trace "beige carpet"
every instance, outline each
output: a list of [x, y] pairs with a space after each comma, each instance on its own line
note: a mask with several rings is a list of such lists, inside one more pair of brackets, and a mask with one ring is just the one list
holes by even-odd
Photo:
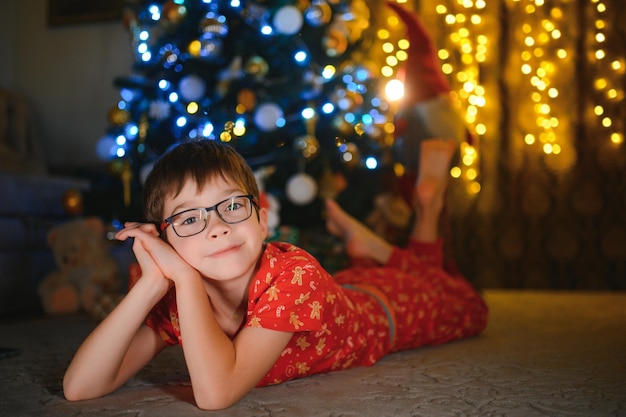
[[0, 360], [0, 416], [95, 416], [99, 417], [150, 416], [330, 416], [626, 416], [626, 293], [588, 293], [487, 291], [485, 296], [491, 309], [491, 320], [486, 332], [480, 337], [436, 347], [429, 347], [392, 355], [370, 368], [361, 368], [297, 380], [278, 386], [256, 389], [234, 407], [218, 412], [204, 412], [194, 406], [186, 371], [179, 350], [167, 351], [119, 391], [105, 398], [77, 403], [68, 403], [62, 397], [61, 380], [64, 369], [81, 340], [94, 325], [83, 317], [49, 319], [41, 318], [0, 323], [0, 347], [15, 347], [21, 349], [21, 355]]

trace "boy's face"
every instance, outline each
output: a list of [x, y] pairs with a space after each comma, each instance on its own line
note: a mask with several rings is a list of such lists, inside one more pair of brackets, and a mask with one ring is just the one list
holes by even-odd
[[[215, 280], [224, 281], [241, 278], [248, 279], [254, 274], [264, 241], [267, 236], [267, 212], [261, 208], [258, 217], [253, 206], [251, 217], [236, 224], [226, 224], [214, 210], [208, 212], [206, 227], [201, 233], [187, 237], [179, 237], [171, 226], [166, 228], [167, 240], [180, 256], [190, 265], [199, 271], [204, 277]], [[180, 193], [174, 197], [166, 198], [164, 205], [164, 218], [188, 209], [211, 207], [228, 198], [248, 194], [232, 180], [226, 181], [217, 176], [199, 190], [194, 180], [187, 180]]]

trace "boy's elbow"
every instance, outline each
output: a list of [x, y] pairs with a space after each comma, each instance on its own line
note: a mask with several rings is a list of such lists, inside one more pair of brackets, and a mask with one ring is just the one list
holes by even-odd
[[63, 395], [67, 401], [78, 401], [82, 399], [80, 391], [78, 386], [70, 381], [66, 375], [63, 381]]
[[214, 392], [208, 393], [196, 392], [194, 389], [194, 397], [197, 407], [203, 410], [207, 411], [211, 411], [222, 410], [231, 407], [241, 398], [232, 396], [232, 393], [224, 391], [220, 393]]
[[221, 399], [214, 399], [198, 398], [196, 395], [195, 399], [197, 407], [203, 410], [208, 411], [213, 411], [222, 410], [234, 405], [236, 401], [228, 401], [224, 399], [220, 400]]
[[79, 401], [94, 398], [94, 396], [89, 396], [85, 389], [87, 386], [74, 378], [72, 378], [66, 373], [63, 380], [63, 395], [67, 401]]

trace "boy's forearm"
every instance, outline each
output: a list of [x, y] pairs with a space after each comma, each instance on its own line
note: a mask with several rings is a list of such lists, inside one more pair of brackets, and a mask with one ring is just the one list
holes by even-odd
[[108, 394], [120, 386], [139, 369], [132, 369], [134, 364], [128, 364], [130, 368], [124, 364], [126, 358], [133, 339], [150, 311], [159, 300], [165, 295], [168, 287], [160, 288], [141, 278], [120, 303], [96, 328], [81, 345], [71, 362], [65, 374], [63, 383], [66, 399], [75, 400], [93, 398]]
[[[179, 322], [181, 334], [185, 342], [183, 347], [196, 401], [201, 408], [206, 408], [203, 403], [207, 404], [206, 397], [213, 397], [217, 402], [225, 399], [221, 389], [225, 384], [227, 374], [233, 370], [235, 359], [235, 350], [232, 341], [221, 328], [216, 320], [208, 298], [203, 288], [202, 278], [188, 280], [176, 285]], [[237, 391], [237, 387], [227, 384], [230, 391]], [[207, 407], [211, 408], [222, 408], [220, 407]]]

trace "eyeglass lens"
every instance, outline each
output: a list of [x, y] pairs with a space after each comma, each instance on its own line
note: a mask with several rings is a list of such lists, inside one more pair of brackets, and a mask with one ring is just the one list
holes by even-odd
[[250, 217], [252, 210], [252, 205], [249, 196], [239, 196], [225, 200], [210, 208], [201, 208], [188, 210], [174, 215], [171, 219], [171, 224], [177, 234], [182, 237], [190, 236], [202, 232], [206, 226], [209, 212], [215, 210], [220, 218], [226, 223], [231, 224], [243, 221]]

